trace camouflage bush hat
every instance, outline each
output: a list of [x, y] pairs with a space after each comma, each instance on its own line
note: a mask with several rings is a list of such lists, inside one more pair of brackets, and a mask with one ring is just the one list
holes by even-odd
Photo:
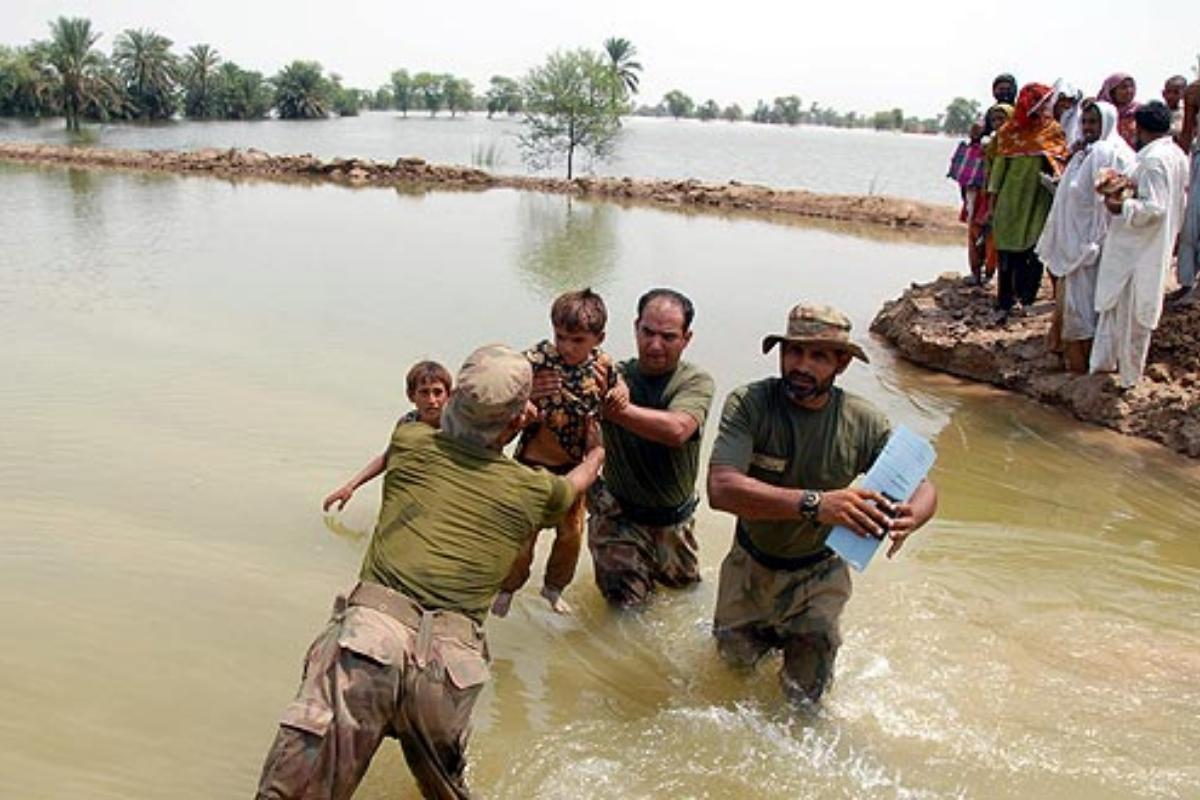
[[767, 353], [780, 341], [829, 346], [845, 351], [868, 364], [869, 360], [861, 346], [851, 340], [849, 335], [852, 328], [851, 320], [842, 312], [830, 306], [802, 303], [793, 307], [788, 315], [785, 335], [768, 335], [762, 341], [762, 353]]
[[445, 412], [476, 428], [504, 427], [524, 408], [531, 392], [532, 370], [524, 355], [504, 345], [488, 345], [475, 350], [466, 358], [456, 378], [455, 389]]

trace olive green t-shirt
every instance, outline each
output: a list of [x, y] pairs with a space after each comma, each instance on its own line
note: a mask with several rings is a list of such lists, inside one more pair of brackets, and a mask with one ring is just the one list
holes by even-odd
[[574, 502], [574, 489], [566, 479], [518, 463], [498, 452], [457, 440], [426, 425], [398, 424], [387, 452], [381, 512], [360, 573], [362, 580], [378, 583], [412, 597], [426, 608], [458, 611], [481, 623], [523, 543], [537, 530], [556, 524]]
[[[710, 464], [728, 466], [765, 483], [790, 488], [826, 490], [846, 488], [861, 473], [866, 472], [882, 450], [891, 432], [887, 418], [866, 400], [835, 387], [826, 406], [813, 412], [796, 406], [786, 397], [781, 378], [770, 378], [734, 389], [726, 400]], [[754, 545], [769, 555], [785, 558], [797, 558], [819, 551], [832, 527], [801, 519], [798, 509], [795, 520], [740, 520]]]
[[680, 447], [673, 448], [644, 439], [613, 423], [603, 422], [602, 429], [606, 455], [604, 478], [607, 487], [619, 502], [653, 509], [676, 508], [694, 497], [703, 427], [715, 392], [714, 379], [698, 367], [682, 360], [671, 374], [651, 377], [641, 375], [635, 358], [617, 364], [617, 370], [628, 384], [631, 402], [635, 405], [656, 410], [682, 411], [693, 417], [699, 425], [695, 434]]

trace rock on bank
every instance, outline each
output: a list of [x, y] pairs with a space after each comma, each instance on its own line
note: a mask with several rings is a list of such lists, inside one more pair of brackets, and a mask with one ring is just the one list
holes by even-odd
[[1081, 420], [1096, 423], [1120, 432], [1153, 440], [1194, 458], [1200, 458], [1200, 308], [1167, 310], [1153, 338], [1145, 376], [1135, 388], [1122, 392], [1114, 375], [1076, 375], [1063, 371], [1058, 357], [1047, 350], [1046, 342], [1053, 306], [1052, 298], [1044, 294], [1026, 317], [1012, 318], [1000, 326], [993, 310], [994, 290], [967, 286], [958, 276], [943, 276], [932, 283], [912, 286], [898, 299], [887, 303], [873, 321], [870, 329], [892, 343], [906, 359], [930, 368], [1015, 391], [1066, 410]]
[[827, 195], [799, 190], [784, 190], [738, 183], [714, 184], [691, 180], [644, 180], [629, 178], [583, 177], [573, 179], [493, 174], [469, 167], [430, 164], [419, 158], [400, 158], [391, 163], [355, 158], [320, 159], [312, 155], [274, 155], [255, 149], [205, 149], [190, 151], [108, 149], [23, 142], [0, 143], [0, 160], [99, 168], [205, 174], [228, 178], [249, 177], [272, 180], [313, 180], [353, 186], [420, 186], [432, 188], [479, 189], [502, 187], [673, 207], [767, 213], [864, 224], [939, 235], [961, 235], [962, 228], [954, 208], [907, 199], [878, 196]]

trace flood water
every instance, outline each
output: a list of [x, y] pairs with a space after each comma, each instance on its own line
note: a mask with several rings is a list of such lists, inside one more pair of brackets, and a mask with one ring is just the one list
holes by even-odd
[[[715, 374], [719, 394], [777, 368], [757, 345], [799, 298], [835, 303], [852, 315], [862, 337], [873, 311], [907, 284], [962, 265], [958, 248], [853, 236], [833, 228], [630, 208], [513, 191], [421, 193], [0, 166], [0, 602], [5, 642], [0, 652], [0, 796], [18, 798], [207, 798], [249, 796], [279, 715], [295, 689], [305, 648], [324, 622], [334, 594], [353, 583], [377, 507], [377, 488], [364, 487], [340, 517], [325, 519], [318, 502], [383, 447], [404, 401], [404, 370], [423, 356], [456, 366], [473, 346], [495, 340], [522, 346], [548, 335], [548, 303], [560, 291], [590, 283], [610, 304], [609, 350], [631, 355], [633, 305], [643, 289], [662, 283], [687, 291], [699, 309], [689, 357]], [[941, 513], [897, 558], [856, 577], [835, 684], [816, 719], [795, 714], [781, 702], [772, 662], [748, 677], [728, 672], [716, 658], [708, 631], [719, 564], [731, 541], [732, 519], [701, 506], [698, 526], [704, 582], [693, 591], [664, 594], [643, 614], [610, 613], [593, 586], [588, 556], [567, 595], [577, 614], [559, 619], [527, 588], [506, 620], [489, 620], [495, 677], [476, 708], [469, 777], [482, 796], [501, 798], [1188, 798], [1200, 795], [1200, 477], [1193, 462], [1007, 396], [902, 365], [872, 341], [872, 367], [852, 366], [844, 382], [935, 442]], [[396, 746], [386, 743], [358, 797], [415, 796]]]
[[[958, 186], [944, 177], [956, 140], [946, 137], [830, 128], [626, 117], [612, 159], [592, 164], [581, 158], [577, 163], [578, 173], [646, 178], [695, 179], [723, 183], [731, 179], [783, 188], [801, 188], [824, 193], [892, 195], [944, 204], [958, 204]], [[355, 117], [315, 121], [189, 122], [87, 125], [82, 136], [69, 136], [61, 119], [33, 122], [0, 118], [0, 139], [28, 139], [59, 143], [78, 142], [116, 148], [175, 149], [254, 147], [278, 154], [312, 153], [323, 158], [358, 156], [390, 162], [400, 156], [419, 156], [435, 163], [475, 165], [499, 173], [522, 174], [528, 171], [520, 156], [517, 138], [523, 128], [516, 117], [487, 119], [485, 114], [431, 118], [419, 112], [405, 118], [394, 112], [371, 112]], [[565, 167], [554, 167], [546, 174], [565, 175]]]

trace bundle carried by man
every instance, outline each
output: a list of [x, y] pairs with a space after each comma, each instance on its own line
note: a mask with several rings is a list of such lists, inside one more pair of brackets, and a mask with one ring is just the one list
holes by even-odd
[[1137, 185], [1135, 181], [1130, 177], [1111, 167], [1107, 167], [1099, 170], [1096, 177], [1095, 186], [1097, 192], [1107, 198], [1122, 201], [1136, 196]]

